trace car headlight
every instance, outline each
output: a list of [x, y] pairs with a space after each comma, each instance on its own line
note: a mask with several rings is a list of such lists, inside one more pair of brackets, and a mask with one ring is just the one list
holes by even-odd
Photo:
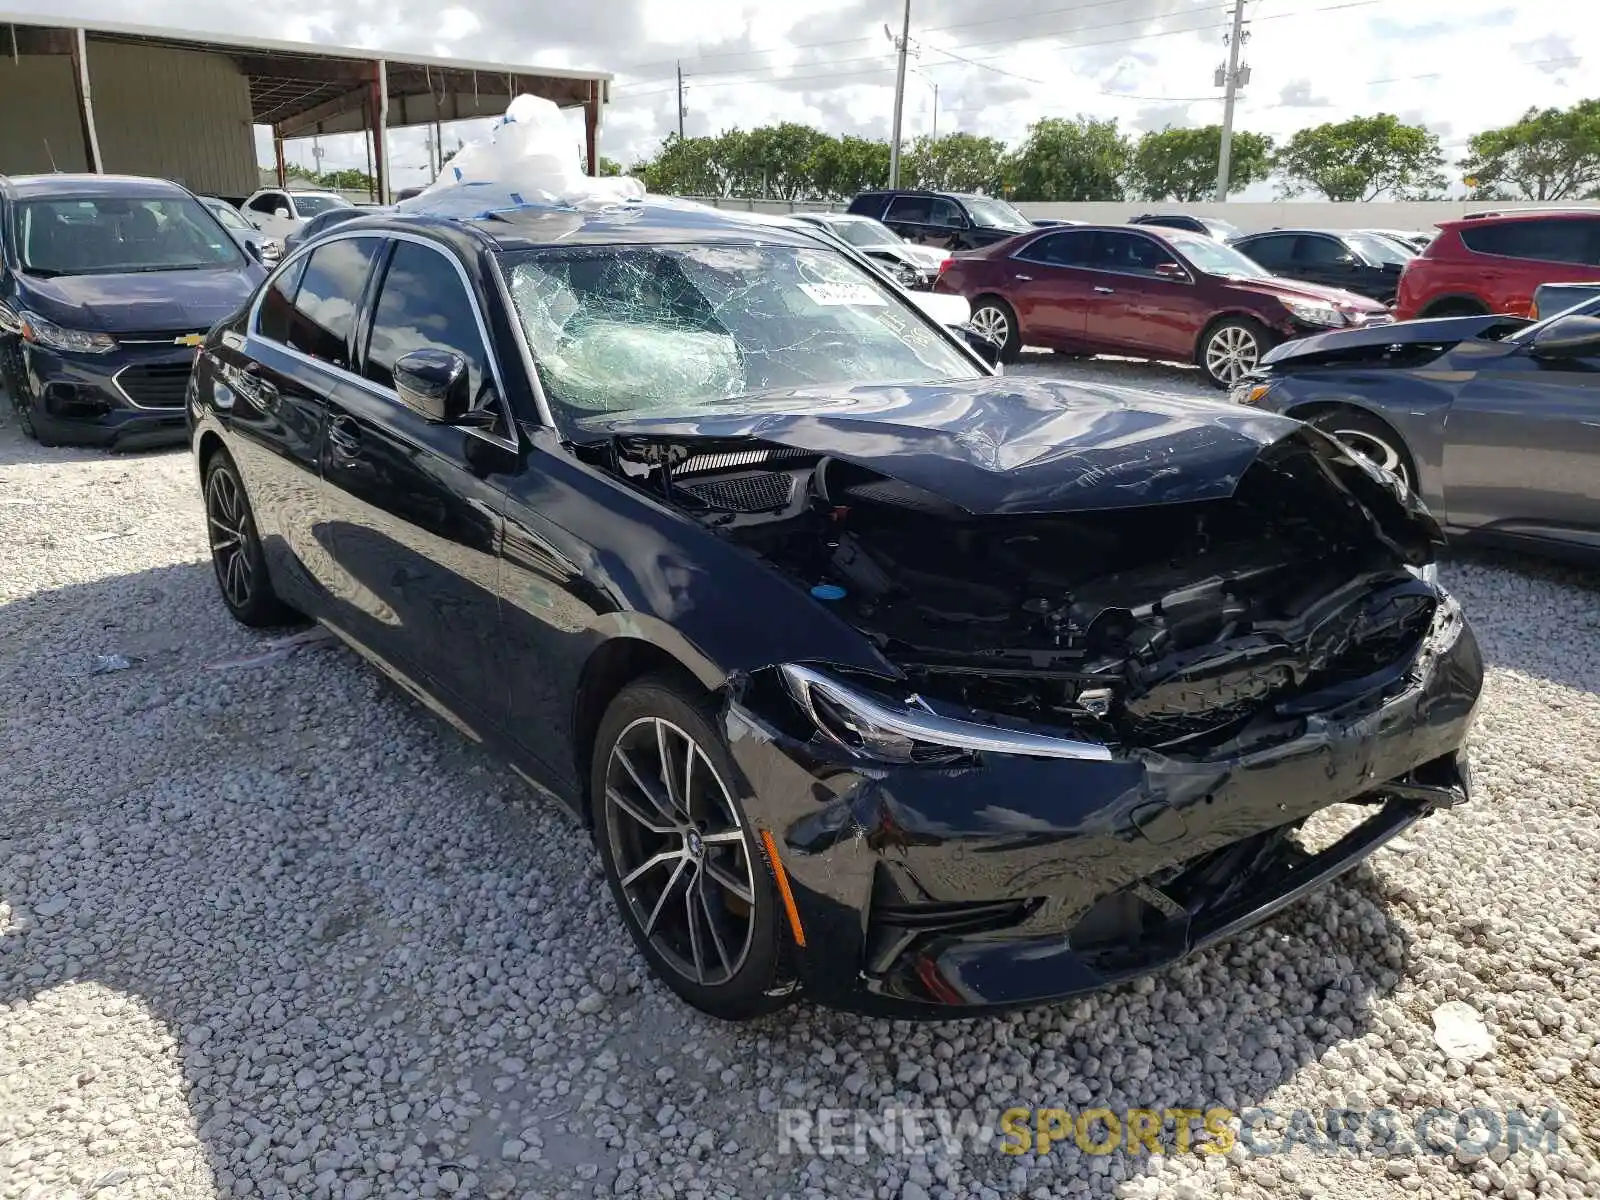
[[1342, 312], [1330, 305], [1307, 302], [1287, 302], [1287, 306], [1292, 316], [1305, 324], [1334, 327], [1346, 325], [1346, 318]]
[[24, 340], [36, 343], [55, 350], [76, 353], [103, 354], [116, 349], [117, 343], [111, 336], [103, 333], [77, 330], [61, 327], [30, 312], [24, 311], [19, 314], [19, 331]]
[[1111, 753], [1105, 745], [980, 724], [943, 716], [922, 705], [915, 696], [901, 702], [868, 693], [820, 671], [796, 664], [784, 664], [778, 669], [791, 696], [821, 736], [858, 757], [889, 764], [944, 764], [970, 753], [983, 752], [1039, 757], [1110, 761]]
[[1276, 385], [1276, 380], [1265, 381], [1246, 379], [1232, 386], [1229, 393], [1229, 400], [1233, 403], [1252, 406], [1259, 405], [1266, 398]]

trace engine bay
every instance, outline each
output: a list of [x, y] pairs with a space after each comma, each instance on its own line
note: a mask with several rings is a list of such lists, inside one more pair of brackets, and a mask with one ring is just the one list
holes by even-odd
[[1373, 531], [1372, 518], [1291, 452], [1264, 456], [1245, 472], [1230, 499], [1034, 515], [975, 516], [940, 497], [850, 461], [750, 441], [704, 446], [617, 438], [608, 451], [612, 468], [767, 561], [865, 635], [926, 700], [1080, 733], [1127, 747], [1205, 747], [1230, 736], [1259, 712], [1340, 683], [1363, 679], [1409, 657], [1430, 626], [1437, 597]]

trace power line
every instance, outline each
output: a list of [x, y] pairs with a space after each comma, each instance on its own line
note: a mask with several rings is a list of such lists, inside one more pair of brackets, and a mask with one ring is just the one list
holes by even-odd
[[[1199, 26], [1189, 26], [1115, 38], [1084, 42], [1061, 42], [1053, 49], [1072, 50], [1138, 43], [1153, 39], [1230, 28], [1230, 22], [1225, 21]], [[769, 84], [825, 78], [879, 74], [892, 68], [880, 68], [875, 70], [829, 71], [805, 75], [777, 76], [771, 79], [746, 78], [699, 84], [700, 87]], [[1296, 18], [1377, 5], [1381, 0], [1348, 0], [1344, 3], [1271, 15], [1258, 20], [1276, 20]], [[784, 70], [794, 66], [804, 67], [825, 65], [818, 62], [768, 67], [733, 68], [723, 72], [703, 72], [698, 77], [738, 74], [747, 76]], [[926, 45], [926, 49], [945, 54], [958, 61], [984, 68], [987, 62], [1012, 57], [1004, 53], [967, 58], [938, 46]], [[962, 43], [956, 49], [970, 49], [993, 45], [1013, 46], [1032, 41], [1052, 40], [1060, 34], [1041, 34], [1027, 39], [1000, 39], [977, 43]], [[625, 99], [641, 98], [671, 90], [667, 87], [634, 92], [635, 85], [622, 84], [613, 89]], [[833, 67], [856, 62], [881, 62], [881, 54], [834, 60]], [[1127, 20], [1108, 24], [1105, 28], [1134, 23]], [[929, 67], [948, 66], [953, 63], [929, 63]], [[640, 83], [655, 82], [642, 79]]]

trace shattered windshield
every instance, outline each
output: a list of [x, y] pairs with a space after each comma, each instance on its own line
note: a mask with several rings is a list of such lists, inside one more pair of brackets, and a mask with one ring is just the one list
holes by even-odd
[[553, 406], [573, 418], [620, 412], [681, 411], [755, 393], [788, 388], [927, 382], [980, 377], [976, 364], [895, 293], [836, 252], [796, 247], [695, 244], [558, 248], [513, 254], [503, 257], [514, 308], [528, 338], [542, 387]]

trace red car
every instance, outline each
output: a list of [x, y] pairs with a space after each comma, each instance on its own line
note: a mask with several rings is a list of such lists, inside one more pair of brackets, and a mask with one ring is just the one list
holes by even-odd
[[1587, 283], [1600, 278], [1600, 213], [1593, 210], [1532, 210], [1474, 213], [1458, 220], [1440, 223], [1440, 232], [1423, 253], [1408, 264], [1399, 281], [1396, 311], [1397, 319], [1493, 314], [1529, 315], [1535, 290], [1544, 283]]
[[1280, 341], [1330, 329], [1390, 321], [1383, 304], [1334, 288], [1275, 277], [1241, 253], [1209, 237], [1180, 230], [1125, 226], [1079, 226], [1030, 233], [944, 261], [934, 290], [961, 294], [973, 305], [972, 326], [1001, 346], [1002, 361], [1013, 361], [1024, 343], [1080, 355], [1106, 353], [1198, 364], [1213, 384], [1225, 389], [1255, 367], [1267, 350]]

